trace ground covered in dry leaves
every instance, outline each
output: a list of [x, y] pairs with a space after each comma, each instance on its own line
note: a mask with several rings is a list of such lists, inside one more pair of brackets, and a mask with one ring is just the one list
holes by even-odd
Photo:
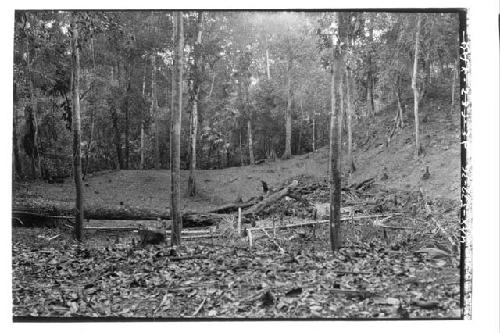
[[[66, 230], [13, 228], [13, 316], [90, 317], [239, 318], [460, 318], [459, 297], [460, 293], [458, 249], [451, 244], [456, 242], [445, 235], [446, 223], [437, 229], [433, 222], [424, 222], [419, 219], [421, 212], [417, 209], [414, 216], [394, 218], [391, 224], [415, 229], [389, 230], [385, 234], [369, 219], [345, 222], [343, 229], [345, 246], [334, 254], [329, 250], [327, 225], [262, 232], [254, 231], [253, 248], [249, 247], [247, 239], [236, 235], [232, 223], [218, 227], [217, 238], [183, 242], [182, 246], [173, 250], [165, 244], [141, 246], [137, 241], [137, 233], [123, 232], [100, 232], [89, 235], [81, 245], [72, 240]], [[263, 217], [256, 226], [282, 225], [304, 221], [304, 217], [290, 216], [289, 201], [284, 200], [273, 210], [280, 211], [279, 215]], [[433, 216], [443, 221], [451, 209], [444, 204], [431, 202], [434, 207]], [[318, 195], [311, 192], [308, 197]]]

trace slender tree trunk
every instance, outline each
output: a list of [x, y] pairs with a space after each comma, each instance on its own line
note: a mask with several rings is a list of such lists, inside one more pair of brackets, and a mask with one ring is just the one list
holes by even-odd
[[90, 120], [91, 124], [90, 128], [89, 141], [86, 151], [85, 162], [85, 167], [83, 171], [83, 177], [85, 178], [89, 170], [89, 166], [90, 162], [89, 163], [90, 157], [89, 159], [90, 152], [92, 148], [92, 143], [94, 134], [95, 120], [94, 110], [93, 106], [91, 109]]
[[184, 40], [183, 31], [183, 12], [176, 12], [176, 46], [177, 80], [176, 79], [177, 90], [176, 109], [172, 111], [171, 147], [171, 208], [172, 226], [171, 241], [172, 245], [180, 245], [181, 241], [182, 219], [180, 209], [180, 141], [181, 127], [182, 105], [182, 93], [183, 59]]
[[130, 104], [129, 102], [131, 86], [131, 75], [132, 67], [130, 63], [129, 62], [127, 71], [128, 73], [127, 84], [125, 100], [124, 106], [125, 116], [125, 169], [129, 169], [130, 148], [129, 135], [130, 128], [129, 119], [129, 112]]
[[336, 100], [335, 91], [336, 93], [335, 81], [337, 62], [335, 58], [335, 45], [333, 48], [333, 61], [331, 75], [331, 103], [330, 126], [330, 157], [329, 161], [330, 205], [330, 235], [331, 251], [337, 251], [341, 246], [340, 223], [340, 192], [341, 188], [340, 177], [340, 132], [339, 113], [336, 109]]
[[287, 102], [285, 116], [285, 127], [286, 131], [285, 144], [285, 151], [282, 158], [285, 159], [289, 159], [291, 156], [291, 137], [292, 123], [291, 119], [292, 95], [291, 79], [292, 65], [292, 58], [288, 59], [287, 79]]
[[[95, 123], [95, 116], [94, 107], [90, 107], [90, 129], [89, 140], [86, 151], [85, 158], [85, 166], [83, 169], [83, 179], [87, 175], [89, 167], [90, 162], [89, 161], [89, 155], [92, 148], [93, 139]], [[93, 73], [95, 77], [97, 74], [96, 70], [95, 53], [93, 38], [91, 38], [90, 41], [90, 49], [92, 57], [93, 69]]]
[[240, 159], [240, 166], [243, 166], [244, 164], [243, 159], [242, 142], [242, 131], [240, 127], [239, 134], [239, 143]]
[[396, 124], [396, 126], [402, 128], [404, 127], [403, 110], [400, 94], [399, 88], [396, 88], [396, 95], [398, 110], [398, 121]]
[[267, 79], [270, 80], [271, 78], [270, 69], [269, 54], [268, 47], [267, 36], [265, 40], [266, 44], [265, 54], [266, 66], [266, 71]]
[[35, 179], [41, 176], [41, 162], [39, 153], [38, 136], [38, 103], [37, 99], [35, 95], [35, 90], [33, 82], [33, 78], [32, 61], [30, 56], [29, 43], [27, 38], [26, 44], [27, 52], [26, 51], [27, 57], [26, 59], [27, 63], [29, 88], [31, 109], [31, 117], [27, 117], [33, 122], [33, 141], [31, 144], [33, 148], [32, 153], [30, 157], [31, 161], [31, 165], [32, 177]]
[[298, 143], [297, 152], [299, 155], [302, 154], [302, 147], [301, 149], [302, 143], [302, 137], [303, 117], [304, 112], [303, 111], [303, 99], [301, 96], [300, 101], [300, 112], [299, 128], [299, 132]]
[[[374, 108], [373, 89], [372, 56], [371, 51], [369, 51], [368, 54], [367, 65], [368, 69], [367, 80], [367, 99], [368, 115], [370, 116], [374, 114], [375, 110]], [[370, 44], [373, 43], [373, 24], [370, 24], [369, 33], [369, 40]]]
[[350, 173], [354, 172], [356, 170], [353, 157], [352, 148], [352, 116], [354, 112], [352, 102], [352, 80], [350, 68], [346, 68], [346, 81], [347, 93], [346, 91], [347, 99], [347, 141], [348, 139], [347, 146], [347, 153], [348, 169]]
[[196, 163], [196, 145], [198, 126], [198, 107], [201, 76], [201, 49], [202, 27], [202, 21], [203, 19], [202, 12], [199, 11], [197, 21], [197, 39], [195, 47], [194, 72], [195, 70], [192, 95], [193, 93], [190, 127], [190, 171], [188, 179], [188, 196], [196, 196], [196, 181], [195, 177]]
[[340, 81], [337, 88], [338, 88], [339, 94], [339, 107], [338, 124], [341, 135], [342, 135], [342, 127], [345, 110], [344, 104], [345, 100], [344, 92], [345, 84], [344, 72], [342, 68], [338, 68], [338, 70], [340, 77], [339, 76]]
[[421, 23], [421, 17], [418, 13], [416, 32], [415, 43], [415, 51], [413, 68], [412, 81], [412, 88], [414, 96], [414, 108], [415, 130], [416, 156], [420, 155], [421, 151], [421, 147], [419, 135], [419, 91], [417, 81], [418, 68], [419, 46], [420, 33]]
[[18, 177], [22, 176], [22, 168], [20, 159], [18, 139], [17, 129], [18, 127], [18, 102], [17, 89], [17, 85], [14, 81], [13, 90], [13, 97], [14, 101], [13, 114], [13, 152], [14, 166], [15, 176]]
[[315, 117], [315, 113], [313, 110], [312, 119], [312, 149], [313, 153], [315, 152], [316, 148], [316, 130]]
[[[145, 153], [144, 149], [145, 137], [145, 119], [144, 110], [141, 115], [141, 119], [140, 140], [140, 169], [144, 171], [145, 165]], [[145, 100], [146, 74], [147, 63], [146, 61], [145, 66], [142, 88], [142, 96]]]
[[207, 95], [207, 99], [210, 99], [213, 92], [214, 85], [216, 74], [216, 72], [214, 71], [211, 82], [211, 84], [208, 96]]
[[123, 159], [122, 155], [121, 144], [119, 128], [119, 118], [115, 106], [111, 106], [111, 116], [114, 135], [114, 143], [116, 152], [117, 160], [117, 169], [119, 170], [123, 169]]
[[250, 166], [255, 164], [255, 160], [253, 150], [253, 145], [252, 128], [252, 124], [251, 119], [248, 119], [247, 121], [248, 139], [249, 159]]
[[189, 148], [190, 156], [190, 168], [188, 180], [188, 196], [196, 196], [196, 181], [195, 177], [196, 163], [196, 143], [198, 124], [198, 103], [193, 101], [193, 103], [190, 118], [190, 150]]
[[76, 241], [82, 241], [83, 215], [84, 211], [83, 206], [82, 172], [81, 157], [81, 151], [80, 144], [81, 140], [80, 125], [80, 110], [79, 91], [80, 69], [80, 61], [78, 45], [78, 29], [75, 14], [73, 14], [71, 23], [72, 31], [72, 62], [73, 80], [72, 103], [73, 101], [72, 116], [73, 142], [73, 173], [76, 190], [76, 202], [75, 225], [74, 229]]
[[[172, 14], [172, 29], [173, 27], [172, 36], [172, 42], [173, 48], [172, 52], [173, 54], [171, 76], [171, 96], [170, 107], [171, 119], [170, 121], [171, 135], [172, 133], [174, 118], [173, 114], [174, 114], [176, 107], [176, 80], [177, 58], [175, 53], [176, 51], [177, 33], [177, 29], [176, 18], [175, 14]], [[172, 166], [172, 156], [173, 158], [172, 151], [172, 137], [170, 134], [170, 149], [169, 153], [170, 157], [169, 165]]]
[[156, 96], [156, 66], [155, 62], [156, 58], [155, 54], [152, 54], [151, 57], [152, 68], [151, 89], [151, 114], [153, 115], [154, 121], [155, 142], [154, 151], [154, 161], [155, 169], [158, 170], [160, 169], [160, 143], [159, 130], [159, 126], [158, 121], [159, 123], [158, 106]]

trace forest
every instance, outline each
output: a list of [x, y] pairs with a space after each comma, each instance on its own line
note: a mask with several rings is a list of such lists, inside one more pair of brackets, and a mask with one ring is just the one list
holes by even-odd
[[461, 318], [464, 303], [460, 259], [460, 50], [459, 12], [259, 11], [15, 11], [14, 42], [12, 163], [13, 177], [13, 316], [191, 318]]

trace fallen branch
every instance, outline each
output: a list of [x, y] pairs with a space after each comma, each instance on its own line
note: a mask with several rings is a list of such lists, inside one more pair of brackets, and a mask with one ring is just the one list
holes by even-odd
[[385, 229], [402, 230], [414, 230], [417, 228], [410, 227], [394, 226], [386, 225], [383, 223], [393, 217], [393, 215], [389, 216], [388, 216], [381, 220], [377, 220], [373, 221], [373, 226], [380, 227]]
[[200, 304], [193, 313], [192, 316], [196, 316], [202, 308], [204, 305], [206, 301], [207, 297], [204, 297], [201, 303]]
[[371, 178], [369, 178], [359, 183], [352, 184], [351, 186], [348, 187], [355, 189], [353, 190], [360, 190], [366, 188], [370, 186], [375, 182], [375, 178], [373, 177]]
[[243, 216], [252, 216], [256, 215], [260, 213], [268, 206], [282, 198], [288, 194], [290, 190], [298, 185], [298, 181], [294, 180], [291, 184], [282, 189], [277, 192], [270, 195], [263, 200], [259, 202], [243, 212]]
[[[296, 228], [306, 226], [311, 226], [313, 225], [329, 223], [331, 221], [329, 220], [317, 220], [319, 221], [305, 222], [285, 225], [275, 226], [275, 229], [281, 229]], [[341, 221], [346, 221], [366, 219], [381, 217], [387, 217], [387, 215], [363, 215], [361, 216], [346, 216], [341, 218]], [[256, 227], [254, 228], [248, 228], [247, 231], [266, 230], [271, 230], [274, 228], [272, 227]], [[391, 216], [399, 215], [400, 214], [395, 214]]]
[[248, 202], [238, 203], [232, 203], [223, 205], [213, 209], [207, 213], [224, 214], [234, 212], [236, 212], [240, 207], [240, 209], [244, 209], [250, 207], [260, 201], [256, 197], [256, 199], [249, 200]]

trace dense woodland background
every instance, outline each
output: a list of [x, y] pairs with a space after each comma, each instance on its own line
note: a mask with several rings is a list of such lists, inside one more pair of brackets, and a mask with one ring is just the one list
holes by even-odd
[[[326, 31], [331, 27], [337, 27], [343, 67], [337, 73], [341, 87], [337, 101], [341, 111], [345, 151], [350, 152], [353, 145], [359, 145], [356, 129], [360, 122], [367, 121], [377, 113], [394, 112], [393, 131], [408, 124], [414, 125], [414, 91], [412, 81], [416, 62], [416, 86], [419, 104], [430, 104], [434, 99], [449, 100], [449, 108], [436, 108], [434, 112], [451, 114], [458, 98], [458, 14], [375, 13], [345, 12], [337, 16], [333, 13], [269, 12], [187, 12], [184, 16], [184, 81], [181, 141], [181, 169], [189, 169], [194, 135], [195, 169], [210, 169], [251, 164], [312, 151], [329, 143], [329, 131], [331, 75], [330, 70], [332, 38]], [[168, 169], [170, 165], [171, 88], [174, 51], [172, 12], [94, 12], [77, 12], [80, 31], [80, 84], [82, 165], [84, 174], [110, 169]], [[72, 174], [71, 117], [71, 61], [70, 14], [65, 12], [35, 11], [17, 11], [15, 23], [14, 73], [13, 162], [16, 177], [54, 179]], [[418, 58], [415, 62], [416, 35], [419, 42]]]

